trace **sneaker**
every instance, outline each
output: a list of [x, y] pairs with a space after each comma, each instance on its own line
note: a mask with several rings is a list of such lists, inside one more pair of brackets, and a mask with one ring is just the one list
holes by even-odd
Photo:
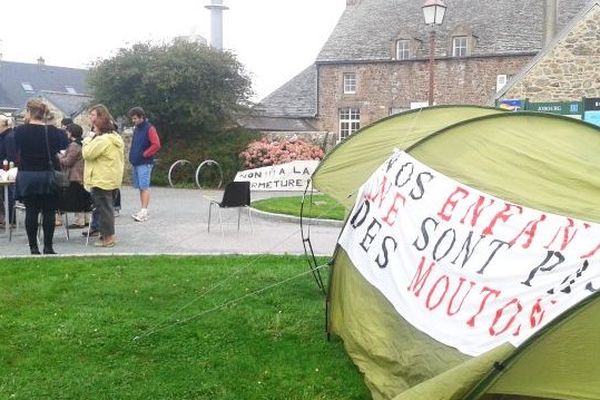
[[139, 222], [143, 222], [147, 221], [149, 216], [148, 213], [149, 212], [143, 212], [141, 211], [137, 213], [132, 215], [132, 217], [135, 221]]

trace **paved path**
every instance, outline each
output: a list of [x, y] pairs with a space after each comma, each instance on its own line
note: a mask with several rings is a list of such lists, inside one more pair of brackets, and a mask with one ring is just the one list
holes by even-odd
[[[257, 254], [269, 253], [274, 254], [304, 254], [299, 224], [292, 222], [282, 222], [265, 219], [253, 213], [254, 231], [250, 229], [247, 212], [242, 213], [241, 230], [237, 231], [237, 210], [223, 210], [224, 234], [221, 234], [218, 215], [214, 206], [210, 233], [207, 232], [208, 210], [208, 201], [204, 196], [220, 200], [223, 192], [187, 189], [152, 188], [149, 221], [142, 223], [136, 222], [129, 216], [139, 208], [139, 196], [137, 191], [126, 186], [122, 191], [122, 213], [116, 220], [116, 235], [117, 245], [110, 249], [94, 248], [93, 243], [96, 239], [91, 237], [89, 246], [85, 247], [85, 238], [81, 236], [81, 230], [71, 230], [71, 239], [67, 241], [64, 227], [56, 227], [54, 239], [54, 248], [60, 254], [218, 254], [226, 253]], [[340, 227], [310, 225], [310, 235], [315, 254], [322, 255], [331, 255], [333, 251]], [[11, 243], [4, 233], [0, 233], [0, 256], [11, 256], [28, 255], [28, 245], [22, 222], [18, 231], [14, 232]], [[255, 192], [252, 199], [285, 195], [284, 193], [265, 193]]]

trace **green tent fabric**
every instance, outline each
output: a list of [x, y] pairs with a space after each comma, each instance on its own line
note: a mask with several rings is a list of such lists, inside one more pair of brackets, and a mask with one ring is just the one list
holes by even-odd
[[438, 106], [434, 107], [413, 110], [384, 119], [374, 124], [365, 127], [348, 138], [327, 155], [325, 159], [319, 166], [312, 177], [314, 186], [327, 193], [350, 209], [354, 202], [352, 196], [360, 186], [390, 154], [393, 148], [405, 149], [435, 132], [452, 124], [477, 117], [496, 114], [504, 114], [508, 112], [498, 109], [475, 106]]
[[[312, 177], [315, 187], [350, 206], [348, 199], [395, 148], [405, 149], [411, 156], [445, 175], [490, 194], [528, 207], [600, 223], [600, 173], [600, 128], [569, 118], [537, 113], [508, 113], [490, 109], [458, 106], [454, 107], [435, 107], [398, 115], [367, 127], [356, 136], [338, 146], [323, 162]], [[362, 373], [375, 399], [413, 400], [418, 399], [475, 399], [504, 394], [553, 399], [600, 399], [600, 368], [589, 354], [598, 354], [600, 343], [600, 304], [597, 300], [555, 322], [538, 337], [517, 349], [507, 344], [473, 359], [421, 333], [401, 318], [386, 299], [360, 275], [342, 248], [338, 247], [334, 255], [328, 298], [330, 329], [342, 338], [348, 352]]]

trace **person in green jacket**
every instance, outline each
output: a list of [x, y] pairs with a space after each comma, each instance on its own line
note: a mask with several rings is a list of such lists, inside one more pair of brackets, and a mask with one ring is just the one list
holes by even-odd
[[89, 188], [98, 219], [98, 229], [102, 237], [95, 245], [99, 247], [114, 247], [115, 243], [114, 238], [115, 231], [113, 201], [114, 193], [121, 187], [124, 169], [124, 143], [120, 135], [114, 131], [113, 119], [107, 108], [100, 104], [93, 107], [90, 112], [91, 121], [94, 128], [95, 136], [84, 139], [82, 143], [82, 153], [84, 161], [84, 187]]

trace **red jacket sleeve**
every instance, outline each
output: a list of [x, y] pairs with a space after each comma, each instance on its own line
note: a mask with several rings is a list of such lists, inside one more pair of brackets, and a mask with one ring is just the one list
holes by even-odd
[[161, 146], [159, 137], [155, 127], [151, 126], [148, 132], [148, 138], [151, 144], [150, 145], [143, 153], [144, 158], [149, 158], [153, 156], [160, 150]]

